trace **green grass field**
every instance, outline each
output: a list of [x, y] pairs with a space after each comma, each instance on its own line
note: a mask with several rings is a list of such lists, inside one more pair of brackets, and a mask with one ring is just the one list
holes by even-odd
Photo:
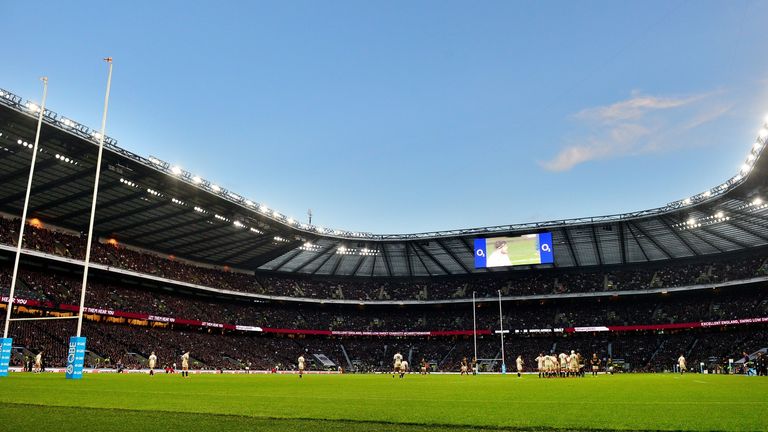
[[82, 381], [67, 381], [59, 374], [13, 374], [0, 380], [0, 430], [42, 429], [87, 430], [222, 430], [289, 431], [330, 430], [359, 431], [456, 431], [476, 428], [488, 431], [517, 429], [608, 430], [718, 430], [739, 431], [768, 429], [768, 378], [757, 377], [705, 375], [642, 374], [542, 380], [534, 376], [497, 375], [469, 376], [448, 375], [410, 376], [394, 379], [389, 375], [311, 375], [301, 379], [293, 375], [194, 375], [185, 380], [178, 375], [86, 375]]

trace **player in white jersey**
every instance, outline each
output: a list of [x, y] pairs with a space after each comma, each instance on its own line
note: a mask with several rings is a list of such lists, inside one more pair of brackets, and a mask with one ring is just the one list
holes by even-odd
[[569, 358], [567, 354], [565, 353], [560, 353], [559, 358], [559, 364], [558, 362], [560, 374], [561, 377], [566, 375], [567, 374]]
[[148, 361], [148, 365], [150, 370], [149, 374], [152, 375], [150, 376], [154, 375], [154, 369], [156, 365], [157, 358], [154, 351], [153, 351], [149, 357]]
[[402, 364], [403, 356], [398, 352], [396, 352], [396, 353], [393, 357], [394, 364], [393, 369], [393, 373], [392, 377], [394, 378], [397, 373], [399, 375]]
[[401, 361], [400, 376], [402, 378], [404, 374], [408, 372], [409, 366], [408, 361], [406, 360]]
[[578, 376], [580, 369], [580, 368], [578, 356], [572, 349], [571, 354], [568, 358], [569, 364], [569, 369], [568, 369], [571, 376]]
[[299, 378], [302, 378], [305, 368], [305, 359], [302, 354], [298, 358], [298, 364]]
[[35, 368], [34, 372], [42, 372], [42, 361], [43, 351], [40, 351], [35, 357]]
[[182, 377], [188, 377], [189, 363], [190, 353], [191, 352], [187, 351], [181, 355], [182, 363]]
[[539, 378], [541, 378], [544, 372], [545, 366], [545, 357], [543, 353], [540, 353], [538, 357], [534, 358], [537, 363], [538, 373]]
[[680, 371], [681, 375], [682, 374], [686, 371], [686, 360], [683, 354], [681, 353], [680, 357], [678, 359], [678, 364]]
[[516, 360], [516, 364], [517, 372], [518, 377], [521, 377], [521, 373], [523, 372], [524, 364], [524, 362], [521, 355], [519, 355]]

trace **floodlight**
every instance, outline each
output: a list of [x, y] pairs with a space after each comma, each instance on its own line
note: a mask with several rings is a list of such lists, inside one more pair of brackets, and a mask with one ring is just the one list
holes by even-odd
[[715, 215], [716, 218], [718, 219], [722, 219], [724, 215], [724, 214], [722, 211], [718, 211]]
[[762, 139], [768, 137], [768, 129], [764, 128], [762, 128], [758, 133], [759, 137]]
[[214, 192], [220, 192], [221, 190], [221, 188], [217, 185], [212, 183], [211, 188]]
[[170, 170], [175, 175], [179, 175], [182, 173], [182, 169], [181, 168], [177, 166], [172, 166]]
[[758, 206], [762, 204], [762, 200], [759, 196], [752, 201], [752, 203], [754, 206]]
[[691, 203], [691, 198], [687, 198], [682, 201], [684, 205], [687, 205]]
[[687, 224], [690, 225], [694, 225], [696, 222], [696, 220], [692, 217], [688, 219]]
[[197, 184], [201, 184], [203, 181], [203, 179], [202, 178], [198, 176], [194, 176], [192, 179], [193, 183]]
[[30, 102], [29, 101], [26, 105], [27, 109], [32, 112], [36, 112], [40, 111], [40, 107], [34, 103]]

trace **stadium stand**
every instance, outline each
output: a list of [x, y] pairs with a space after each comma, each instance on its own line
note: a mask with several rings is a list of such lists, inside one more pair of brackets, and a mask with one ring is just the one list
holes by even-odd
[[[82, 267], [87, 241], [91, 241], [93, 266], [86, 296], [84, 335], [88, 336], [89, 366], [142, 368], [150, 351], [156, 351], [161, 366], [173, 366], [182, 351], [192, 350], [193, 368], [245, 370], [292, 369], [299, 353], [306, 353], [313, 368], [320, 368], [319, 353], [347, 371], [388, 371], [393, 353], [399, 351], [415, 366], [422, 357], [436, 370], [455, 372], [462, 358], [474, 355], [472, 298], [477, 297], [478, 356], [481, 370], [499, 370], [501, 362], [497, 297], [501, 297], [508, 363], [520, 353], [530, 367], [539, 352], [579, 351], [586, 356], [596, 353], [619, 371], [668, 371], [682, 352], [693, 367], [720, 371], [736, 359], [765, 347], [768, 318], [768, 204], [763, 202], [768, 186], [762, 154], [765, 135], [751, 146], [748, 169], [702, 193], [656, 208], [617, 215], [413, 234], [375, 235], [306, 225], [155, 158], [143, 158], [119, 147], [107, 136], [94, 240], [82, 235], [90, 215], [95, 142], [92, 130], [46, 109], [31, 206], [16, 291], [14, 317], [73, 316], [78, 310]], [[8, 296], [12, 253], [17, 239], [29, 161], [28, 146], [36, 125], [22, 98], [4, 90], [0, 103], [0, 184], [0, 291]], [[475, 269], [472, 239], [544, 232], [551, 233], [554, 263], [502, 269]], [[72, 320], [56, 321], [16, 321], [11, 326], [17, 366], [41, 350], [49, 366], [63, 366], [66, 339], [74, 334]], [[64, 153], [78, 163], [61, 163]]]
[[[267, 295], [326, 299], [381, 300], [440, 300], [470, 298], [475, 291], [479, 297], [494, 297], [500, 290], [504, 296], [640, 290], [650, 288], [668, 288], [690, 285], [711, 284], [768, 275], [768, 254], [738, 256], [681, 263], [648, 265], [634, 268], [623, 267], [607, 271], [598, 268], [589, 270], [565, 271], [513, 272], [509, 274], [463, 278], [454, 277], [434, 280], [427, 278], [356, 280], [345, 280], [341, 278], [311, 278], [295, 276], [257, 276], [252, 274], [207, 268], [177, 261], [171, 257], [133, 250], [123, 246], [95, 242], [92, 250], [94, 262], [173, 280], [229, 290]], [[77, 236], [29, 225], [24, 247], [35, 251], [83, 260], [85, 241]], [[13, 246], [14, 232], [20, 220], [0, 219], [0, 242]]]

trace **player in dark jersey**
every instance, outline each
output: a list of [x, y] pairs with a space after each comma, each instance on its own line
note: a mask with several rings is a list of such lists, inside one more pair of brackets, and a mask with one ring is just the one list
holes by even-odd
[[424, 359], [426, 358], [422, 358], [421, 361], [421, 369], [420, 374], [424, 375], [428, 374], [429, 366], [428, 362]]
[[591, 365], [592, 373], [593, 376], [597, 376], [601, 362], [600, 358], [598, 357], [596, 353], [593, 353], [593, 355], [590, 361]]

